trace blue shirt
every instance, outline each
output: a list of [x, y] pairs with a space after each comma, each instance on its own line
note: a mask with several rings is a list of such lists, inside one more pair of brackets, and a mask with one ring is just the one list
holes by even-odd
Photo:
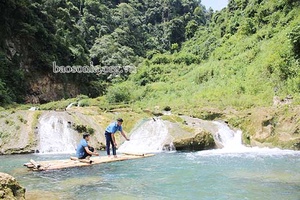
[[118, 131], [122, 132], [122, 126], [120, 126], [116, 123], [118, 122], [114, 122], [112, 123], [107, 127], [105, 131], [110, 133], [114, 133], [113, 134], [117, 132]]
[[76, 156], [79, 158], [83, 157], [85, 153], [85, 147], [88, 147], [88, 144], [86, 140], [84, 139], [82, 139], [78, 145], [77, 148], [76, 152]]

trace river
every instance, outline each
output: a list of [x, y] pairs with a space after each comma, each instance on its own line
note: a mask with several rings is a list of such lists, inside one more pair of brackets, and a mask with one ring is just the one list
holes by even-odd
[[[170, 140], [170, 136], [162, 120], [146, 120], [132, 131], [131, 140], [120, 146], [119, 152], [139, 152], [143, 151], [150, 152], [156, 152], [155, 156], [141, 159], [95, 165], [89, 167], [75, 168], [54, 171], [36, 172], [29, 171], [21, 165], [31, 159], [39, 161], [46, 160], [64, 159], [69, 158], [70, 154], [57, 154], [63, 152], [75, 151], [75, 144], [66, 149], [64, 145], [56, 145], [58, 142], [56, 138], [60, 138], [60, 142], [68, 144], [78, 135], [69, 130], [63, 120], [49, 117], [41, 126], [39, 136], [44, 150], [39, 154], [1, 156], [0, 171], [11, 174], [26, 188], [29, 199], [75, 199], [97, 200], [102, 199], [154, 199], [164, 199], [237, 200], [245, 199], [254, 200], [272, 200], [276, 199], [293, 200], [300, 200], [300, 151], [296, 151], [243, 146], [241, 139], [242, 131], [232, 130], [223, 122], [207, 122], [212, 131], [215, 141], [221, 149], [192, 152], [163, 151], [164, 144]], [[58, 133], [65, 136], [50, 137]], [[106, 152], [100, 152], [101, 157]]]
[[43, 155], [39, 154], [29, 155], [23, 155], [1, 156], [0, 171], [9, 173], [17, 178], [20, 183], [27, 188], [27, 192], [45, 194], [42, 199], [47, 199], [47, 195], [51, 194], [48, 199], [53, 199], [54, 195], [57, 199], [146, 199], [201, 199], [205, 200], [212, 199], [275, 199], [296, 200], [300, 200], [300, 152], [264, 149], [256, 151], [240, 153], [224, 152], [215, 150], [196, 152], [186, 152], [158, 153], [153, 157], [142, 159], [96, 165], [90, 167], [78, 168], [45, 172], [30, 172], [21, 165], [32, 157], [36, 160], [44, 160], [65, 158], [68, 155]]

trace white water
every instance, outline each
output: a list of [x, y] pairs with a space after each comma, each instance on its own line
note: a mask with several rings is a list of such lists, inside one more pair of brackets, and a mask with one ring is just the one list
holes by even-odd
[[235, 131], [229, 128], [226, 124], [216, 121], [212, 122], [217, 126], [217, 132], [213, 134], [216, 144], [224, 149], [235, 149], [237, 150], [245, 147], [246, 146], [242, 145], [242, 132], [239, 130]]
[[39, 123], [38, 133], [39, 137], [39, 153], [74, 153], [76, 148], [76, 142], [79, 141], [79, 134], [71, 128], [71, 127], [63, 113], [50, 112], [45, 114], [40, 118]]
[[67, 109], [71, 108], [74, 104], [77, 104], [73, 102], [74, 103], [70, 103], [66, 108]]
[[164, 150], [165, 143], [166, 144], [172, 144], [172, 143], [167, 127], [164, 123], [163, 120], [158, 119], [154, 120], [151, 119], [143, 123], [136, 128], [131, 135], [130, 140], [125, 142], [119, 147], [118, 152], [135, 153], [141, 153], [160, 152]]
[[239, 130], [235, 131], [229, 128], [227, 124], [215, 121], [213, 122], [217, 127], [218, 129], [216, 133], [213, 134], [214, 138], [215, 141], [217, 145], [222, 147], [221, 149], [217, 149], [211, 150], [201, 151], [196, 154], [202, 155], [212, 156], [210, 155], [242, 156], [247, 156], [254, 157], [258, 155], [265, 155], [269, 156], [276, 155], [285, 155], [290, 154], [292, 155], [296, 153], [296, 154], [300, 154], [300, 152], [299, 151], [287, 150], [282, 150], [278, 148], [271, 148], [263, 147], [265, 148], [253, 147], [247, 147], [242, 144], [242, 131]]

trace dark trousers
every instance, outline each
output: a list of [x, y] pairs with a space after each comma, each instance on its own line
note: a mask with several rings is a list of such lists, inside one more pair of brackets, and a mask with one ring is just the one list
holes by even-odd
[[116, 148], [113, 142], [111, 135], [111, 133], [107, 132], [105, 132], [106, 142], [106, 147], [107, 155], [110, 155], [110, 143], [112, 146], [113, 155], [116, 155]]
[[[84, 159], [88, 156], [92, 156], [92, 155], [87, 153], [85, 149], [85, 152], [83, 156], [78, 159]], [[92, 147], [88, 147], [88, 149], [92, 152], [94, 152], [94, 148]]]

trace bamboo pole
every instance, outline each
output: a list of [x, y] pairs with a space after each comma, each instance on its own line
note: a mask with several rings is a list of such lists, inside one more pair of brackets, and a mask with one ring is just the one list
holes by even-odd
[[34, 166], [34, 168], [38, 169], [42, 166], [41, 165], [37, 163], [37, 162], [32, 159], [30, 159], [30, 163]]
[[70, 157], [71, 160], [76, 160], [77, 162], [77, 160], [81, 162], [86, 163], [92, 164], [93, 161], [91, 160], [83, 159], [79, 159], [76, 157]]
[[34, 168], [34, 165], [31, 163], [24, 163], [24, 167], [25, 166], [28, 168]]
[[145, 154], [139, 153], [122, 153], [126, 155], [137, 156], [143, 156], [141, 157], [145, 156]]

